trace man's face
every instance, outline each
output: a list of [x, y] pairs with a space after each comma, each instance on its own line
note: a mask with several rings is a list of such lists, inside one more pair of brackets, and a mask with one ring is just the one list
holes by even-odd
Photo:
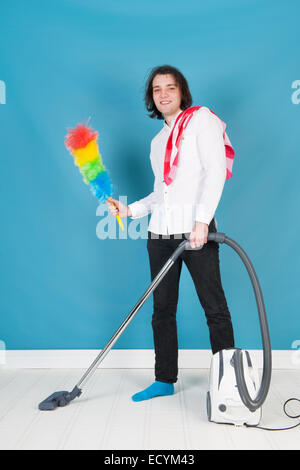
[[181, 100], [181, 94], [180, 89], [174, 78], [170, 73], [165, 75], [156, 75], [153, 80], [152, 84], [153, 96], [153, 100], [158, 110], [166, 117], [175, 115], [180, 110]]

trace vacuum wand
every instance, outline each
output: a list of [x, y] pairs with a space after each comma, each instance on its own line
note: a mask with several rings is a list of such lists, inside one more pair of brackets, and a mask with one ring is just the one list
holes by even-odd
[[145, 302], [155, 289], [173, 265], [177, 259], [185, 249], [190, 248], [190, 243], [188, 240], [184, 240], [177, 248], [153, 280], [148, 288], [115, 333], [84, 374], [71, 392], [63, 391], [53, 393], [39, 404], [39, 410], [53, 410], [59, 407], [65, 406], [75, 398], [81, 395], [82, 391], [82, 387], [91, 376], [119, 338]]

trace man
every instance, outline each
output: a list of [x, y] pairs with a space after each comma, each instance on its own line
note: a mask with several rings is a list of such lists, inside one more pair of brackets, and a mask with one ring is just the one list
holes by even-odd
[[183, 110], [190, 109], [192, 99], [186, 79], [178, 69], [167, 65], [153, 68], [146, 83], [145, 104], [151, 118], [164, 119], [164, 127], [152, 140], [150, 158], [155, 178], [154, 191], [146, 197], [127, 206], [114, 199], [108, 200], [110, 213], [115, 216], [138, 218], [152, 213], [148, 229], [147, 247], [149, 256], [152, 281], [188, 232], [191, 248], [203, 247], [199, 250], [185, 250], [160, 283], [154, 292], [154, 310], [152, 322], [155, 350], [155, 383], [132, 397], [133, 401], [141, 401], [157, 396], [173, 394], [178, 371], [178, 349], [176, 315], [181, 268], [184, 261], [192, 277], [200, 301], [205, 313], [209, 329], [212, 352], [234, 347], [234, 338], [230, 315], [221, 282], [219, 263], [219, 247], [217, 243], [208, 241], [208, 231], [216, 232], [216, 225], [214, 215], [220, 199], [226, 178], [226, 159], [221, 120], [206, 107], [202, 107], [195, 112], [183, 133], [175, 176], [171, 179], [166, 179], [166, 146], [171, 132], [182, 115]]

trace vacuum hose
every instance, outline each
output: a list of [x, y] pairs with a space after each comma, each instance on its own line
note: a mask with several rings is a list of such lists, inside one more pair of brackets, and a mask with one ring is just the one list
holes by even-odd
[[218, 243], [224, 243], [228, 245], [236, 251], [242, 260], [248, 272], [254, 291], [259, 317], [263, 348], [263, 373], [260, 388], [255, 398], [251, 397], [248, 391], [244, 376], [243, 354], [242, 350], [238, 349], [235, 352], [233, 358], [238, 390], [242, 401], [247, 408], [253, 412], [261, 406], [266, 399], [269, 389], [271, 379], [272, 367], [272, 362], [271, 349], [268, 325], [263, 297], [260, 285], [257, 276], [250, 260], [244, 250], [233, 240], [228, 237], [223, 233], [208, 233], [208, 241], [214, 241]]

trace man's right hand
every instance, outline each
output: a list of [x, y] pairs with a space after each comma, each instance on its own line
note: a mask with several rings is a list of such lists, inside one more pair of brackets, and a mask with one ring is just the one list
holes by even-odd
[[115, 216], [119, 215], [122, 218], [130, 216], [131, 218], [132, 214], [130, 208], [122, 203], [118, 200], [111, 198], [110, 198], [105, 201], [108, 205], [109, 210], [112, 215]]

